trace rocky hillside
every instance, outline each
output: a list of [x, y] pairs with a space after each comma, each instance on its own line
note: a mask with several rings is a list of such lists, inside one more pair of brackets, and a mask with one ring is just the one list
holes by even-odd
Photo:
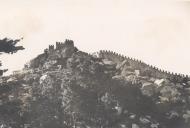
[[179, 78], [174, 75], [173, 77], [162, 77], [161, 75], [157, 75], [157, 71], [150, 68], [143, 68], [143, 66], [136, 67], [134, 63], [129, 62], [125, 59], [118, 61], [116, 56], [114, 59], [102, 55], [92, 55], [78, 50], [74, 45], [73, 41], [67, 40], [63, 43], [56, 42], [56, 48], [52, 45], [40, 55], [33, 59], [30, 63], [26, 64], [22, 71], [15, 71], [12, 75], [0, 78], [0, 128], [190, 128], [190, 81], [188, 77]]

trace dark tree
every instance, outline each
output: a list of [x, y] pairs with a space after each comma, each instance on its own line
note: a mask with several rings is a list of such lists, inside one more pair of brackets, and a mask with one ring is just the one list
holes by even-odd
[[25, 48], [22, 46], [16, 46], [17, 43], [21, 41], [20, 40], [24, 39], [23, 38], [14, 40], [6, 38], [5, 38], [1, 40], [0, 41], [0, 53], [11, 53], [11, 54], [15, 53], [19, 50], [23, 50]]
[[[15, 53], [20, 50], [24, 50], [24, 47], [22, 46], [16, 46], [18, 42], [19, 42], [24, 38], [13, 40], [14, 39], [3, 38], [5, 39], [0, 39], [0, 54], [5, 53], [11, 54]], [[5, 70], [0, 70], [0, 76], [2, 76], [5, 71], [6, 73], [7, 69], [3, 69]], [[2, 66], [1, 60], [0, 62], [0, 66]]]

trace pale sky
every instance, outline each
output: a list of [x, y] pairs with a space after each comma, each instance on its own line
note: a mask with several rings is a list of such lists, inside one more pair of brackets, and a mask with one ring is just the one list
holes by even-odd
[[190, 74], [190, 12], [190, 1], [180, 0], [29, 0], [0, 0], [0, 38], [8, 37], [14, 39], [24, 37], [21, 43], [26, 49], [13, 55], [1, 55], [0, 58], [3, 62], [4, 67], [9, 68], [10, 72], [14, 70], [22, 69], [25, 63], [41, 53], [50, 44], [55, 44], [56, 41], [63, 41], [67, 38], [75, 41], [75, 45], [81, 50], [92, 53], [104, 49], [111, 50], [127, 56], [136, 58], [160, 68], [179, 73]]

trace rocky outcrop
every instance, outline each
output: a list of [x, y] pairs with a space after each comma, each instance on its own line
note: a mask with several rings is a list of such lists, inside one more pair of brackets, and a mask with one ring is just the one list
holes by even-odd
[[16, 72], [10, 76], [1, 77], [0, 82], [0, 127], [3, 128], [84, 128], [167, 128], [190, 128], [190, 112], [189, 108], [190, 104], [190, 83], [187, 78], [186, 80], [174, 80], [166, 73], [162, 75], [160, 71], [155, 69], [140, 61], [129, 58], [111, 52], [104, 52], [98, 56], [89, 54], [76, 49], [72, 41], [68, 40], [64, 43], [56, 43], [56, 48], [52, 45], [42, 54], [35, 58], [22, 70]]

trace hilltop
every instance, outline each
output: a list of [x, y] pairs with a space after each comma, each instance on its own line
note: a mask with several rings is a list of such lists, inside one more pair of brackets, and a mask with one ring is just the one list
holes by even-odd
[[73, 40], [66, 40], [64, 43], [56, 42], [56, 45], [51, 45], [41, 54], [32, 60], [20, 71], [15, 71], [12, 75], [1, 78], [0, 85], [0, 127], [3, 128], [190, 128], [190, 78], [185, 75], [172, 73], [158, 69], [143, 62], [132, 58], [126, 57], [110, 51], [101, 51], [94, 54], [89, 54], [79, 50], [74, 45]]

